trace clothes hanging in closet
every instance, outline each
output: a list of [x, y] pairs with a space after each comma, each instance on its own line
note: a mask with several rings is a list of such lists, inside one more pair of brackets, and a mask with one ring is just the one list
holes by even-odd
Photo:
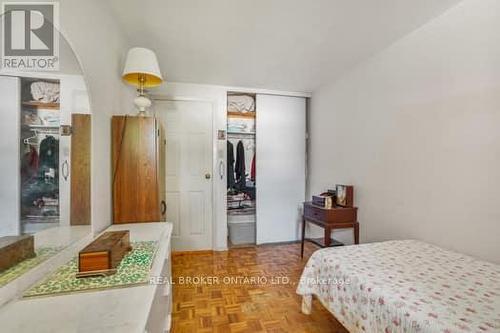
[[246, 186], [246, 177], [245, 156], [245, 151], [244, 146], [242, 141], [240, 140], [237, 145], [236, 154], [236, 161], [235, 166], [236, 180], [237, 186], [238, 188], [242, 188]]
[[256, 177], [256, 155], [255, 153], [252, 159], [251, 168], [251, 180], [254, 181], [255, 181]]
[[25, 181], [34, 177], [37, 175], [39, 163], [39, 158], [38, 153], [35, 147], [29, 145], [29, 151], [24, 154], [21, 160], [21, 180], [23, 184]]
[[[39, 207], [44, 207], [47, 200], [51, 200], [58, 203], [59, 190], [58, 181], [59, 145], [59, 141], [52, 136], [47, 136], [40, 144], [40, 153], [38, 154], [35, 147], [31, 147], [29, 152], [25, 154], [22, 163], [22, 169], [23, 189], [21, 192], [21, 201], [24, 209], [35, 206]], [[49, 213], [44, 211], [44, 215]]]
[[55, 174], [54, 173], [53, 177], [57, 183], [58, 179], [57, 173], [59, 162], [59, 141], [52, 136], [48, 136], [40, 142], [39, 162], [39, 170], [41, 178], [45, 177], [46, 172], [50, 172], [50, 168], [54, 170]]
[[234, 152], [234, 148], [233, 144], [229, 141], [227, 141], [227, 188], [234, 188], [235, 184], [234, 163], [235, 163]]

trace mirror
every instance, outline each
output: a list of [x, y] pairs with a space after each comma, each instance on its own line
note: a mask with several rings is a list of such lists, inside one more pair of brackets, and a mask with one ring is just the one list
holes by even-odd
[[3, 62], [0, 74], [0, 153], [2, 160], [0, 164], [0, 289], [67, 248], [91, 235], [90, 200], [90, 166], [91, 116], [89, 98], [81, 67], [69, 44], [59, 33], [59, 71], [35, 71], [6, 68]]

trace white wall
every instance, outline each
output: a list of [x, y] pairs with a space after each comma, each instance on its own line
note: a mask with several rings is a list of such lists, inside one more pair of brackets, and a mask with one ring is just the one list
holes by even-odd
[[310, 192], [315, 193], [339, 183], [352, 183], [355, 187], [355, 201], [360, 208], [361, 242], [395, 239], [417, 238], [494, 262], [500, 262], [500, 88], [500, 2], [496, 0], [466, 0], [366, 62], [336, 82], [313, 93], [310, 129], [311, 135]]

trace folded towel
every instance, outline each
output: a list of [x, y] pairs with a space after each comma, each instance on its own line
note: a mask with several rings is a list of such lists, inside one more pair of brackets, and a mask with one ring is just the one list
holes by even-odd
[[54, 83], [41, 81], [31, 83], [31, 93], [33, 100], [46, 103], [55, 103], [59, 102], [60, 90], [60, 86], [58, 83]]
[[228, 112], [255, 112], [255, 101], [254, 97], [247, 95], [229, 95], [228, 98]]

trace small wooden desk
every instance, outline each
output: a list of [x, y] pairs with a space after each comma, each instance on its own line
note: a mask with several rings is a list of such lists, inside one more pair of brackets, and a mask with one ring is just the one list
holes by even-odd
[[[309, 202], [304, 202], [304, 208], [301, 245], [301, 257], [303, 257], [304, 249], [304, 243], [306, 240], [314, 243], [322, 247], [338, 246], [343, 244], [336, 241], [331, 238], [331, 231], [335, 229], [341, 229], [352, 228], [354, 235], [354, 243], [359, 245], [359, 224], [357, 221], [357, 207], [335, 207], [332, 209], [327, 209], [316, 206]], [[305, 229], [307, 221], [324, 229], [324, 236], [323, 240], [319, 239], [305, 239]]]

